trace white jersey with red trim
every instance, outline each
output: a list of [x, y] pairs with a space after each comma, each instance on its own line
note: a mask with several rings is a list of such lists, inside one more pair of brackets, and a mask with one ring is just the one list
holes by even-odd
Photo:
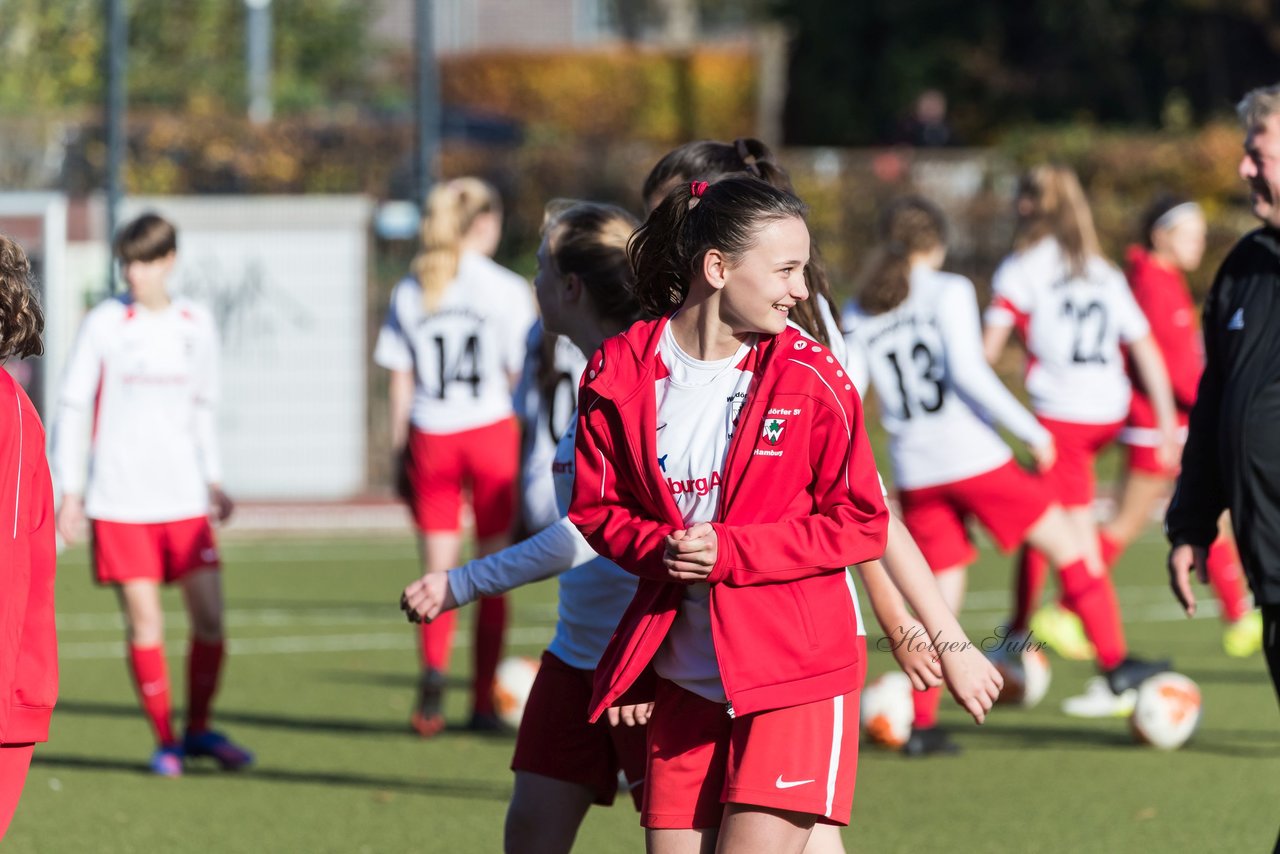
[[388, 314], [377, 339], [373, 358], [378, 365], [396, 371], [413, 371], [416, 382], [410, 423], [417, 429], [429, 433], [454, 433], [490, 425], [512, 414], [512, 378], [519, 375], [523, 362], [525, 337], [536, 315], [531, 289], [524, 279], [480, 254], [463, 253], [456, 277], [447, 287], [434, 311], [425, 310], [421, 286], [412, 276], [401, 281], [392, 292]]
[[555, 336], [553, 370], [544, 375], [542, 368], [544, 332], [540, 319], [529, 329], [524, 367], [514, 396], [516, 413], [522, 422], [521, 501], [524, 525], [531, 534], [553, 523], [563, 515], [558, 507], [551, 469], [559, 442], [572, 421], [576, 408], [577, 390], [588, 360], [566, 336]]
[[55, 475], [63, 494], [83, 495], [86, 515], [97, 520], [131, 523], [176, 521], [205, 515], [209, 510], [208, 485], [222, 480], [214, 420], [218, 391], [218, 338], [212, 318], [204, 308], [184, 298], [173, 299], [165, 309], [149, 310], [126, 297], [108, 299], [90, 311], [83, 322], [72, 349], [58, 401], [53, 434], [52, 460]]
[[917, 265], [911, 269], [909, 291], [903, 302], [890, 311], [872, 316], [851, 302], [844, 315], [847, 369], [861, 395], [871, 383], [879, 399], [881, 419], [890, 436], [890, 454], [898, 489], [916, 489], [958, 481], [990, 471], [1008, 462], [1013, 454], [989, 422], [997, 422], [1031, 445], [1040, 446], [1049, 440], [1047, 432], [995, 376], [983, 357], [979, 317], [973, 284], [964, 277]]
[[1049, 236], [1028, 249], [1007, 257], [997, 270], [993, 282], [993, 299], [984, 316], [987, 325], [1017, 326], [1024, 337], [1029, 357], [1025, 383], [1036, 413], [1051, 419], [1086, 424], [1105, 424], [1123, 420], [1129, 411], [1131, 390], [1121, 346], [1148, 336], [1150, 327], [1121, 272], [1100, 257], [1089, 258], [1082, 276], [1074, 272], [1058, 242]]
[[[723, 465], [749, 390], [756, 360], [755, 341], [745, 343], [730, 358], [713, 362], [695, 359], [680, 348], [668, 322], [658, 347], [659, 360], [655, 389], [657, 412], [657, 447], [659, 467], [686, 526], [712, 521], [718, 512]], [[713, 702], [726, 702], [711, 632], [709, 584], [690, 584], [680, 610], [653, 662], [656, 673]], [[858, 635], [865, 635], [858, 597], [851, 575], [846, 571], [846, 579], [856, 614]]]

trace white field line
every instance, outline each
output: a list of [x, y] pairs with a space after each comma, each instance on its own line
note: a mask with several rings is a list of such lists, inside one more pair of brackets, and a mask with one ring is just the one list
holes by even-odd
[[[390, 609], [338, 609], [300, 613], [274, 609], [256, 610], [233, 610], [227, 613], [228, 627], [296, 628], [314, 626], [380, 626], [389, 630], [375, 632], [246, 638], [230, 638], [230, 652], [239, 656], [414, 649], [417, 643], [412, 628], [405, 624], [396, 632], [388, 629], [402, 618]], [[1164, 588], [1122, 588], [1125, 623], [1179, 622], [1187, 619], [1176, 603], [1162, 601], [1168, 594]], [[69, 660], [121, 659], [123, 643], [121, 639], [106, 641], [60, 642], [60, 659]], [[119, 614], [81, 613], [59, 616], [58, 625], [63, 638], [70, 632], [92, 632], [123, 629]], [[1007, 619], [1008, 609], [992, 610], [992, 605], [1006, 604], [1008, 595], [997, 591], [984, 591], [969, 598], [979, 600], [984, 609], [964, 611], [961, 621], [969, 626], [997, 626]], [[553, 635], [552, 625], [514, 627], [508, 630], [507, 639], [510, 644], [545, 644]], [[1195, 619], [1215, 619], [1218, 614], [1218, 604], [1209, 596], [1201, 597]], [[524, 615], [537, 614], [548, 620], [554, 617], [554, 605], [520, 609]], [[166, 622], [177, 631], [185, 622], [184, 612], [166, 613]], [[472, 643], [467, 633], [459, 633], [454, 643], [465, 649]]]
[[[403, 631], [364, 634], [289, 636], [229, 640], [229, 654], [240, 656], [416, 649], [417, 641], [411, 628], [406, 624]], [[98, 660], [123, 658], [123, 640], [106, 642], [83, 642], [63, 643], [59, 644], [59, 659], [64, 660]], [[552, 627], [509, 628], [506, 639], [510, 645], [545, 644], [552, 638]], [[472, 640], [460, 632], [453, 643], [457, 648], [469, 648]], [[181, 651], [175, 647], [172, 652], [177, 653]]]
[[[356, 608], [297, 611], [282, 609], [232, 609], [225, 614], [225, 621], [228, 627], [270, 628], [360, 626], [385, 626], [404, 621], [404, 616], [393, 603], [384, 608]], [[57, 615], [57, 626], [60, 637], [72, 632], [93, 632], [123, 630], [124, 621], [119, 613], [90, 612]], [[557, 613], [555, 604], [520, 606], [518, 615], [523, 618], [554, 622]], [[188, 623], [185, 611], [170, 611], [163, 614], [165, 625], [184, 626]]]

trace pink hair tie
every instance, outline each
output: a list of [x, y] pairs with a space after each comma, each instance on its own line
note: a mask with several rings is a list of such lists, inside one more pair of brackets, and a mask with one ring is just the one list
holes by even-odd
[[693, 181], [691, 184], [691, 192], [693, 197], [697, 198], [701, 198], [710, 184], [706, 181]]

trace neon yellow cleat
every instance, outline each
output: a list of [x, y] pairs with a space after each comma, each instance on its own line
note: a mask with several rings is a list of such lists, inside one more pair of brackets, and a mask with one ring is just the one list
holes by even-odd
[[1030, 622], [1030, 628], [1033, 639], [1043, 641], [1059, 655], [1066, 659], [1083, 661], [1095, 659], [1095, 653], [1092, 645], [1086, 636], [1081, 622], [1075, 614], [1055, 603], [1043, 606], [1033, 616]]
[[1236, 658], [1246, 658], [1259, 652], [1262, 647], [1262, 621], [1260, 611], [1255, 609], [1247, 613], [1236, 622], [1228, 625], [1224, 630], [1223, 637], [1223, 646], [1227, 655]]

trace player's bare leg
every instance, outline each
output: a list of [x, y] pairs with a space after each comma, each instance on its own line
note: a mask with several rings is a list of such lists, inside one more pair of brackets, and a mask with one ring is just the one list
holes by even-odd
[[718, 834], [718, 828], [706, 828], [702, 829], [646, 829], [646, 851], [650, 854], [715, 854]]
[[[444, 730], [443, 697], [457, 611], [442, 613], [435, 621], [419, 626], [423, 669], [420, 678], [418, 697], [411, 718], [411, 728], [424, 738], [433, 736]], [[444, 572], [458, 565], [461, 560], [462, 537], [460, 532], [434, 531], [418, 535], [420, 561], [423, 573]]]
[[802, 854], [816, 820], [813, 814], [736, 804], [726, 804], [716, 850], [720, 854]]
[[508, 854], [569, 854], [582, 821], [596, 796], [589, 787], [525, 771], [516, 771], [514, 791], [505, 820], [504, 849]]
[[805, 848], [803, 854], [846, 854], [839, 827], [835, 825], [815, 823]]
[[1119, 499], [1115, 516], [1104, 526], [1103, 533], [1121, 552], [1130, 545], [1150, 522], [1152, 510], [1162, 501], [1169, 497], [1171, 482], [1166, 478], [1136, 471], [1130, 471], [1126, 475]]

